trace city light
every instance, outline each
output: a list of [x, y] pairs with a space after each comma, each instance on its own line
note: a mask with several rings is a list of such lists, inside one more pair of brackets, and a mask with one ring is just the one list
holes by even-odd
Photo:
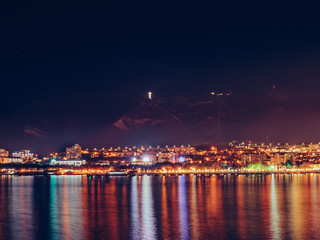
[[185, 162], [185, 157], [181, 156], [180, 156], [178, 161], [180, 162], [178, 163], [182, 163]]
[[[167, 171], [171, 173], [185, 173], [191, 174], [195, 172], [204, 173], [242, 174], [249, 173], [280, 173], [285, 172], [293, 174], [299, 172], [318, 172], [320, 169], [320, 144], [313, 144], [289, 145], [288, 143], [273, 145], [266, 143], [252, 143], [250, 140], [247, 144], [246, 142], [236, 143], [232, 142], [223, 147], [209, 146], [205, 149], [198, 149], [190, 145], [177, 147], [176, 145], [161, 147], [160, 146], [144, 148], [144, 146], [138, 147], [114, 148], [110, 147], [106, 148], [95, 148], [82, 150], [81, 146], [77, 144], [61, 153], [55, 152], [41, 158], [35, 153], [32, 158], [24, 158], [16, 156], [10, 156], [10, 152], [2, 148], [1, 152], [4, 153], [0, 158], [0, 164], [18, 164], [31, 163], [38, 167], [30, 171], [26, 171], [22, 174], [30, 174], [38, 171], [43, 172], [48, 165], [56, 170], [61, 167], [66, 166], [79, 168], [62, 173], [67, 174], [107, 174], [103, 169], [124, 169], [135, 172], [153, 174], [159, 173], [158, 164], [166, 164], [171, 163], [170, 167], [166, 167]], [[102, 169], [98, 171], [94, 170], [95, 166]], [[90, 170], [80, 169], [85, 166]], [[148, 166], [147, 171], [143, 168]], [[55, 171], [56, 175], [60, 171]], [[14, 174], [11, 170], [10, 174]]]

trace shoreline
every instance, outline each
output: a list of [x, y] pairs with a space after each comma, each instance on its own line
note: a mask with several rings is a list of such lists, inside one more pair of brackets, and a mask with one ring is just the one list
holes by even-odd
[[315, 171], [285, 171], [263, 172], [258, 172], [260, 171], [252, 172], [224, 172], [204, 173], [194, 172], [184, 173], [180, 173], [176, 172], [172, 173], [133, 173], [135, 174], [129, 173], [125, 173], [111, 174], [107, 173], [99, 174], [100, 173], [95, 174], [89, 173], [91, 174], [75, 173], [62, 173], [64, 174], [58, 173], [39, 172], [33, 173], [0, 173], [0, 176], [75, 176], [98, 177], [117, 177], [121, 176], [123, 177], [146, 176], [154, 176], [165, 177], [188, 176], [203, 176], [207, 177], [212, 176], [235, 176], [242, 175], [246, 176], [253, 175], [269, 175], [276, 174], [285, 175], [308, 174], [320, 174], [320, 169]]

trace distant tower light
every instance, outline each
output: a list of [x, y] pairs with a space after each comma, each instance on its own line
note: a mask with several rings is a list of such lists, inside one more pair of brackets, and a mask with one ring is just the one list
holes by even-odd
[[148, 99], [150, 99], [151, 101], [152, 97], [152, 92], [148, 92]]

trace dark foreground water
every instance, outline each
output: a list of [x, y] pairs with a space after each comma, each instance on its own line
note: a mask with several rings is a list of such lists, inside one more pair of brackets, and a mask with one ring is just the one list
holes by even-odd
[[298, 239], [320, 239], [320, 175], [314, 174], [304, 175], [236, 176], [222, 176], [200, 177], [190, 176], [168, 177], [130, 177], [90, 178], [79, 176], [24, 177], [4, 176], [0, 177], [0, 239], [149, 239]]

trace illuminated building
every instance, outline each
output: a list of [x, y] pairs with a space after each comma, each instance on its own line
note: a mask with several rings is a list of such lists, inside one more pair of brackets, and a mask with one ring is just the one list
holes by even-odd
[[0, 164], [4, 164], [17, 163], [21, 163], [23, 162], [23, 158], [15, 157], [0, 157]]
[[9, 151], [7, 151], [4, 149], [0, 149], [0, 157], [8, 157], [9, 155]]
[[289, 154], [280, 153], [277, 153], [272, 157], [271, 158], [270, 164], [271, 163], [273, 165], [278, 165], [284, 163], [282, 164], [287, 163], [285, 162], [291, 158], [287, 155]]
[[0, 149], [0, 164], [3, 164], [10, 163], [18, 161], [19, 162], [21, 161], [21, 163], [23, 159], [22, 158], [18, 158], [20, 159], [18, 160], [15, 158], [9, 158], [9, 151], [7, 151], [4, 149]]
[[100, 160], [96, 162], [95, 161], [95, 165], [106, 165], [119, 166], [123, 166], [131, 164], [131, 159], [129, 158], [109, 158], [106, 160]]
[[171, 162], [173, 163], [178, 162], [178, 155], [179, 157], [178, 153], [173, 152], [163, 151], [158, 154], [158, 162]]
[[175, 147], [177, 146], [170, 147], [167, 147], [166, 150], [170, 152], [174, 152], [179, 154], [182, 155], [195, 155], [197, 152], [195, 148], [196, 147], [191, 147], [190, 145], [186, 146], [181, 145], [183, 146], [179, 147]]
[[34, 154], [29, 151], [31, 150], [20, 150], [22, 151], [17, 151], [12, 153], [12, 156], [15, 157], [25, 159], [29, 159], [33, 158]]
[[245, 165], [249, 163], [254, 163], [263, 162], [267, 161], [267, 155], [265, 154], [257, 153], [253, 153], [249, 152], [251, 153], [245, 153], [241, 155], [241, 162]]
[[7, 151], [4, 149], [0, 149], [0, 164], [4, 164], [12, 162], [11, 161], [8, 157], [9, 157], [9, 151]]
[[81, 166], [85, 164], [86, 162], [85, 160], [73, 159], [64, 160], [52, 159], [50, 163], [52, 165], [69, 166]]
[[150, 155], [144, 154], [145, 155], [137, 156], [132, 157], [131, 162], [132, 165], [153, 165], [151, 164], [155, 163], [156, 157], [154, 155]]
[[82, 150], [80, 145], [78, 144], [76, 144], [70, 148], [66, 148], [66, 155], [67, 159], [79, 159], [83, 156], [81, 154], [81, 150]]

